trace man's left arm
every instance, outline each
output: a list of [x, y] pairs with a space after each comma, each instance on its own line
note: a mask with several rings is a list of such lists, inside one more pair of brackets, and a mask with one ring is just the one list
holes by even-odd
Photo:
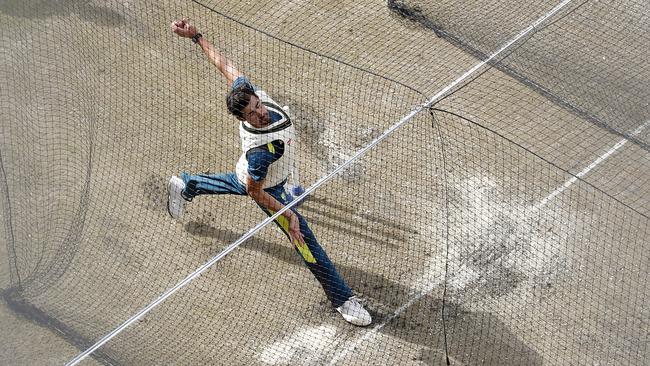
[[[284, 208], [284, 205], [263, 189], [264, 185], [270, 166], [281, 158], [284, 153], [284, 144], [282, 140], [276, 140], [264, 145], [259, 146], [250, 150], [246, 154], [246, 158], [248, 162], [248, 169], [246, 177], [246, 190], [249, 196], [255, 200], [258, 204], [269, 211], [276, 212]], [[304, 244], [304, 239], [299, 227], [299, 222], [297, 214], [290, 209], [281, 214], [288, 220], [289, 225], [288, 230], [291, 241], [298, 240], [300, 244]]]

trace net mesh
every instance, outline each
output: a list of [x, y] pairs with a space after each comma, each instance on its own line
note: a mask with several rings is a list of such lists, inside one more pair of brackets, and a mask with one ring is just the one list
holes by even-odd
[[[270, 222], [237, 248], [100, 347], [83, 364], [142, 365], [157, 364], [298, 365], [327, 364], [580, 365], [608, 364], [643, 365], [648, 358], [648, 238], [650, 234], [650, 123], [649, 10], [645, 2], [570, 1], [534, 4], [524, 1], [260, 1], [7, 1], [0, 3], [2, 133], [0, 137], [0, 203], [4, 229], [0, 281], [3, 292], [0, 325], [13, 315], [46, 326], [36, 330], [17, 327], [1, 333], [0, 364], [34, 364], [49, 334], [61, 335], [71, 347], [48, 351], [48, 361], [68, 362], [221, 252], [268, 216], [245, 194], [199, 195], [187, 204], [180, 220], [168, 215], [168, 180], [172, 175], [233, 172], [242, 151], [237, 120], [226, 111], [226, 81], [194, 43], [170, 33], [170, 22], [184, 15], [257, 86], [285, 108], [295, 130], [295, 159], [302, 187], [319, 184], [295, 210], [303, 216], [338, 273], [373, 318], [370, 327], [356, 327], [345, 322], [322, 289], [336, 282], [288, 242], [281, 228]], [[517, 39], [494, 58], [488, 58], [513, 39]], [[338, 286], [328, 295], [347, 294]], [[17, 345], [26, 331], [30, 342]]]

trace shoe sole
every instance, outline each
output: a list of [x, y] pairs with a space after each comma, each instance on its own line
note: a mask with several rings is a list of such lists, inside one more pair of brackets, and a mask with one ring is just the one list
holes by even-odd
[[172, 180], [170, 179], [168, 183], [168, 194], [167, 211], [171, 218], [176, 219], [173, 215], [170, 208], [172, 189]]

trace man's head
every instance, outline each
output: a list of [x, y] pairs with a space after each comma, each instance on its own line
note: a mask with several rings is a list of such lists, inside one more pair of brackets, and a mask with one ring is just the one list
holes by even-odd
[[270, 122], [268, 110], [266, 108], [261, 102], [251, 87], [247, 85], [242, 85], [229, 91], [227, 97], [227, 105], [228, 111], [241, 121], [246, 120], [254, 127], [258, 128], [267, 126]]

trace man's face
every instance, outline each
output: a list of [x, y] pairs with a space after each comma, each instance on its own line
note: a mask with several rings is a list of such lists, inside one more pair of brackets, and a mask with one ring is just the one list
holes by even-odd
[[244, 119], [250, 123], [254, 127], [258, 128], [267, 126], [270, 122], [269, 114], [267, 108], [261, 103], [260, 99], [256, 96], [251, 96], [248, 105], [243, 109], [243, 113]]

